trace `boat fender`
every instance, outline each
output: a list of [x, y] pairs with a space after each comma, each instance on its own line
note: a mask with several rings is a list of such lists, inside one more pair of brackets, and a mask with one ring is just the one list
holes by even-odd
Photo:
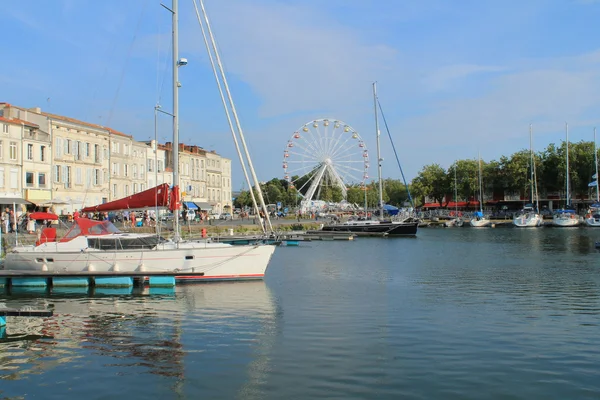
[[88, 271], [95, 271], [95, 266], [93, 264], [89, 264], [87, 268]]
[[142, 272], [145, 271], [145, 267], [144, 263], [140, 263], [138, 266], [138, 271]]
[[120, 270], [119, 265], [119, 264], [115, 262], [112, 267], [112, 271], [118, 271]]
[[207, 236], [207, 232], [206, 228], [202, 228], [201, 231], [202, 238], [206, 238]]
[[46, 263], [45, 262], [42, 266], [42, 271], [46, 272], [47, 270], [48, 272], [48, 267]]

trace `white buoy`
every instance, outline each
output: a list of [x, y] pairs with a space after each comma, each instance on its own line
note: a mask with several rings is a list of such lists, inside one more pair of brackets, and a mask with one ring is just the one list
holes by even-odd
[[48, 267], [46, 263], [45, 262], [42, 266], [42, 271], [46, 272], [47, 270], [48, 272]]
[[140, 263], [138, 266], [137, 270], [141, 272], [142, 272], [146, 271], [144, 263]]
[[119, 265], [119, 264], [115, 262], [112, 267], [112, 271], [117, 272], [120, 270]]

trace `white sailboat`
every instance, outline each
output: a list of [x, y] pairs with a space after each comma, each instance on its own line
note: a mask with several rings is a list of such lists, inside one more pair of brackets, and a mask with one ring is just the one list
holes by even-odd
[[[48, 231], [35, 245], [25, 246], [17, 246], [7, 253], [4, 263], [4, 270], [20, 270], [74, 272], [84, 271], [95, 272], [147, 272], [151, 271], [172, 272], [192, 272], [196, 275], [177, 277], [183, 279], [206, 281], [262, 279], [275, 249], [275, 245], [260, 244], [235, 246], [206, 240], [189, 241], [181, 240], [179, 222], [179, 125], [178, 92], [179, 87], [178, 68], [188, 62], [178, 57], [178, 0], [172, 0], [173, 39], [173, 171], [174, 189], [171, 193], [170, 207], [174, 210], [174, 238], [167, 240], [156, 234], [134, 234], [121, 232], [109, 221], [97, 221], [79, 217], [64, 238], [57, 238]], [[112, 202], [119, 204], [151, 198], [156, 203], [145, 206], [158, 206], [159, 186], [156, 194], [147, 195], [142, 193]], [[164, 205], [168, 201], [163, 196]], [[160, 192], [161, 196], [167, 194]]]
[[575, 211], [572, 207], [570, 203], [570, 187], [569, 164], [569, 147], [568, 124], [565, 124], [566, 134], [566, 204], [565, 208], [556, 211], [553, 216], [553, 226], [562, 227], [574, 227], [579, 225], [579, 218]]
[[594, 153], [595, 173], [593, 177], [594, 181], [589, 184], [590, 187], [595, 187], [596, 195], [596, 202], [591, 205], [586, 216], [585, 222], [588, 226], [593, 227], [600, 227], [600, 189], [598, 185], [598, 163], [596, 143], [596, 128], [594, 128]]
[[480, 210], [475, 212], [473, 217], [470, 221], [470, 225], [473, 227], [484, 227], [488, 226], [491, 222], [488, 218], [484, 216], [482, 207], [483, 203], [482, 175], [481, 162], [481, 158], [479, 154], [479, 200]]
[[[535, 168], [535, 161], [532, 143], [532, 127], [531, 123], [529, 128], [530, 144], [530, 180], [531, 198], [530, 196], [531, 203], [526, 205], [513, 220], [513, 224], [517, 227], [539, 227], [543, 225], [543, 217], [539, 212], [539, 201], [537, 193], [537, 184]], [[534, 204], [534, 197], [536, 202]], [[535, 197], [534, 196], [535, 191]]]
[[457, 184], [457, 179], [456, 166], [455, 164], [454, 171], [454, 196], [455, 210], [455, 214], [453, 218], [445, 222], [445, 226], [448, 227], [462, 227], [464, 223], [464, 222], [461, 216], [459, 216], [458, 207]]

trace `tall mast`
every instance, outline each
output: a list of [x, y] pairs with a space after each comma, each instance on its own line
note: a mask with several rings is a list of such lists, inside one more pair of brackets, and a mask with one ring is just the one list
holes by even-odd
[[377, 103], [376, 82], [374, 82], [373, 85], [374, 107], [375, 117], [376, 140], [377, 148], [378, 173], [379, 189], [379, 200], [380, 218], [383, 218], [383, 209], [384, 211], [383, 202], [383, 196], [382, 189], [383, 191], [382, 178], [382, 161], [380, 149], [380, 132], [379, 127], [377, 107]]
[[481, 160], [480, 153], [478, 153], [479, 174], [479, 196], [480, 208], [480, 212], [483, 213], [482, 204], [483, 200], [482, 183], [482, 179]]
[[455, 204], [455, 212], [457, 215], [455, 216], [458, 216], [457, 207], [458, 198], [457, 195], [457, 173], [456, 168], [457, 170], [457, 166], [455, 163], [454, 170], [454, 181], [455, 191], [454, 195], [455, 199], [454, 198]]
[[565, 123], [566, 131], [566, 205], [569, 206], [570, 204], [570, 191], [569, 172], [569, 144], [568, 127], [568, 123]]
[[594, 128], [594, 156], [595, 164], [596, 194], [596, 199], [597, 203], [600, 202], [600, 189], [598, 186], [598, 161], [596, 143], [596, 128]]
[[530, 180], [531, 198], [531, 202], [533, 206], [534, 198], [534, 158], [532, 144], [532, 124], [529, 125], [530, 147]]
[[[173, 154], [173, 186], [178, 189], [178, 196], [180, 195], [181, 191], [179, 187], [179, 128], [178, 95], [179, 88], [178, 69], [179, 65], [178, 58], [178, 0], [172, 0], [172, 38], [173, 42], [172, 46], [173, 91], [173, 146], [172, 150]], [[174, 236], [175, 240], [178, 240], [180, 236], [179, 227], [179, 208], [174, 206]], [[176, 200], [179, 204], [179, 199]]]

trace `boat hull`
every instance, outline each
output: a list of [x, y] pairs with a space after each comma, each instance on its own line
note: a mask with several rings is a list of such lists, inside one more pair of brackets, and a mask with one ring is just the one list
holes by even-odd
[[591, 217], [585, 219], [586, 225], [592, 227], [600, 227], [600, 219], [598, 218]]
[[471, 219], [470, 221], [470, 225], [473, 227], [487, 227], [489, 224], [490, 226], [491, 221], [487, 219], [478, 219], [480, 220], [475, 219]]
[[170, 249], [148, 250], [97, 251], [93, 250], [76, 251], [28, 251], [24, 247], [20, 252], [18, 249], [6, 255], [4, 266], [6, 270], [26, 271], [95, 272], [121, 272], [124, 276], [128, 272], [160, 271], [165, 272], [191, 272], [204, 275], [178, 276], [178, 280], [213, 281], [263, 279], [267, 268], [276, 246], [272, 245], [205, 247], [191, 245]]
[[368, 224], [335, 224], [324, 226], [320, 231], [327, 232], [349, 232], [361, 236], [416, 236], [418, 226], [418, 222], [401, 223], [387, 222], [382, 222], [375, 224], [372, 223]]
[[517, 227], [541, 227], [543, 224], [543, 218], [539, 215], [535, 215], [533, 216], [519, 216], [513, 219], [513, 224]]
[[560, 227], [575, 227], [579, 225], [579, 219], [577, 218], [554, 218], [552, 222], [553, 226]]

